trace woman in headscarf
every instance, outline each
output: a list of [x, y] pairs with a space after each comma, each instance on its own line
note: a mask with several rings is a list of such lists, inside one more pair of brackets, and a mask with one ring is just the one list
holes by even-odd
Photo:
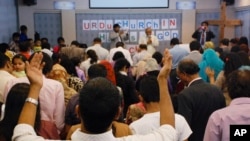
[[206, 49], [202, 57], [202, 60], [199, 65], [200, 69], [200, 73], [199, 71], [200, 76], [204, 81], [209, 82], [209, 79], [206, 73], [206, 69], [209, 68], [213, 70], [215, 74], [215, 79], [216, 79], [219, 73], [223, 70], [224, 64], [224, 63], [219, 57], [213, 49]]

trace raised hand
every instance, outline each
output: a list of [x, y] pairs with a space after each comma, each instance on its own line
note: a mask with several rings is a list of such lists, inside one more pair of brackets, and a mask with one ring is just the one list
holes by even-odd
[[158, 76], [158, 80], [160, 78], [167, 78], [169, 76], [172, 66], [172, 57], [168, 49], [165, 49], [163, 58], [162, 63], [163, 61], [163, 66]]
[[215, 73], [214, 70], [213, 70], [209, 67], [206, 68], [206, 73], [209, 78], [210, 78], [214, 77]]
[[30, 62], [26, 62], [26, 73], [31, 85], [35, 85], [41, 88], [43, 84], [43, 77], [42, 70], [44, 66], [45, 63], [42, 63], [42, 59], [43, 57], [42, 53], [35, 53], [35, 54], [31, 60]]
[[205, 71], [208, 77], [210, 84], [215, 84], [215, 74], [214, 70], [213, 70], [209, 67], [207, 67]]
[[119, 32], [119, 36], [120, 35], [124, 34], [124, 30], [122, 30]]

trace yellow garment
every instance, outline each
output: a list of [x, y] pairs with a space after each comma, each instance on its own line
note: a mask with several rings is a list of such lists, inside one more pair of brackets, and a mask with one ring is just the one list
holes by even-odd
[[26, 75], [25, 71], [21, 71], [17, 72], [18, 71], [13, 71], [12, 74], [18, 78], [22, 77], [26, 77]]
[[7, 50], [5, 53], [5, 55], [9, 57], [12, 62], [12, 59], [15, 55], [15, 53], [11, 51]]
[[215, 47], [213, 42], [211, 41], [207, 41], [209, 42], [205, 42], [204, 46], [204, 50], [209, 49], [214, 49]]
[[38, 52], [42, 50], [41, 46], [34, 46], [33, 50], [35, 51], [33, 52]]
[[77, 94], [77, 93], [74, 89], [69, 87], [67, 83], [68, 74], [67, 73], [64, 67], [59, 64], [55, 64], [52, 69], [52, 70], [48, 76], [48, 78], [59, 81], [63, 86], [64, 90], [64, 94], [65, 104], [66, 106], [68, 103], [68, 102], [73, 95]]

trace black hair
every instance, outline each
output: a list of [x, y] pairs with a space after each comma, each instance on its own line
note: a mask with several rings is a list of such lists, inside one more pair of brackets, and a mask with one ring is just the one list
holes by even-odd
[[244, 44], [246, 44], [248, 47], [248, 41], [247, 37], [243, 36], [241, 37], [240, 37], [239, 41], [239, 45]]
[[101, 38], [97, 37], [95, 38], [94, 38], [93, 42], [97, 43], [101, 43], [102, 42]]
[[250, 63], [249, 56], [246, 52], [242, 51], [239, 51], [238, 54], [240, 58], [241, 62], [243, 66], [250, 66]]
[[233, 72], [232, 72], [227, 79], [227, 86], [229, 94], [229, 96], [233, 99], [243, 97], [250, 97], [250, 92], [249, 94], [250, 88], [249, 86], [250, 82], [250, 70], [238, 70]]
[[145, 44], [140, 44], [139, 47], [141, 49], [147, 50], [147, 45]]
[[20, 37], [20, 33], [16, 32], [15, 31], [12, 35], [12, 39], [17, 38], [15, 37]]
[[34, 40], [32, 38], [28, 38], [26, 41], [30, 42]]
[[60, 54], [60, 58], [61, 60], [60, 65], [62, 65], [66, 70], [68, 74], [74, 76], [78, 76], [74, 65], [71, 61], [68, 56], [64, 54]]
[[220, 43], [224, 45], [229, 46], [229, 39], [225, 38], [221, 40]]
[[21, 52], [27, 52], [31, 46], [30, 41], [26, 40], [28, 41], [24, 41], [19, 44], [20, 53]]
[[238, 44], [238, 40], [235, 38], [233, 38], [229, 41], [234, 44]]
[[[0, 123], [0, 136], [1, 136], [7, 141], [11, 141], [12, 135], [13, 137], [13, 132], [16, 125], [18, 124], [18, 120], [21, 113], [23, 107], [25, 103], [25, 101], [28, 96], [30, 85], [26, 83], [17, 83], [11, 88], [7, 96], [5, 108], [5, 114], [3, 119]], [[37, 110], [35, 122], [35, 130], [38, 130], [40, 127], [40, 118], [41, 120], [40, 112], [40, 108], [38, 104]]]
[[197, 74], [200, 70], [199, 66], [192, 60], [190, 59], [185, 59], [181, 61], [180, 62], [178, 65], [178, 71], [182, 73], [187, 73], [185, 74], [192, 75]]
[[[41, 52], [43, 55], [42, 64], [44, 61], [45, 64], [42, 71], [44, 75], [46, 75], [51, 72], [53, 66], [53, 62], [50, 56], [47, 54], [43, 52]], [[34, 52], [30, 57], [29, 60], [30, 61], [31, 61], [35, 54]]]
[[115, 72], [117, 72], [121, 71], [124, 67], [129, 68], [130, 67], [130, 63], [126, 60], [128, 59], [122, 58], [120, 59], [118, 59], [115, 64], [114, 67]]
[[220, 54], [224, 53], [223, 52], [223, 49], [219, 47], [216, 47], [214, 50]]
[[172, 38], [170, 42], [170, 45], [175, 46], [173, 45], [178, 45], [180, 43], [178, 38]]
[[34, 43], [38, 42], [36, 41], [42, 41], [39, 39], [35, 39]]
[[229, 53], [225, 55], [224, 62], [225, 62], [224, 69], [224, 75], [226, 79], [227, 77], [227, 76], [235, 70], [236, 70], [242, 66], [242, 63], [240, 58], [238, 54], [234, 53]]
[[114, 28], [120, 27], [120, 25], [118, 24], [114, 24], [113, 27]]
[[53, 53], [51, 59], [52, 57], [53, 65], [59, 63], [60, 55], [59, 53]]
[[27, 30], [27, 26], [25, 25], [21, 25], [20, 27], [20, 31], [23, 32]]
[[51, 48], [50, 44], [48, 43], [42, 43], [41, 47], [42, 49], [46, 49], [50, 50]]
[[218, 53], [219, 53], [219, 57], [221, 60], [225, 60], [225, 56], [227, 53], [223, 51], [223, 49], [219, 47], [217, 47], [213, 49]]
[[92, 64], [97, 63], [98, 59], [98, 57], [95, 51], [93, 50], [89, 50], [87, 51], [87, 55], [90, 59], [91, 57], [90, 64]]
[[120, 99], [119, 92], [116, 86], [113, 85], [110, 81], [105, 78], [101, 77], [99, 77], [90, 80], [86, 83], [80, 93], [79, 100], [79, 104], [80, 114], [83, 121], [83, 124], [86, 130], [92, 134], [98, 134], [106, 132], [117, 114], [119, 107], [120, 103]]
[[48, 38], [44, 37], [45, 38], [41, 38], [42, 43], [43, 41], [48, 42]]
[[1, 43], [0, 46], [0, 52], [4, 54], [9, 48], [9, 45], [6, 43]]
[[160, 52], [156, 52], [152, 55], [152, 59], [153, 57], [157, 62], [158, 64], [162, 64], [162, 60], [163, 56]]
[[74, 57], [70, 59], [74, 66], [78, 66], [81, 62], [81, 59], [78, 57]]
[[63, 37], [58, 37], [57, 40], [58, 45], [61, 41], [65, 41]]
[[147, 75], [143, 76], [140, 82], [140, 85], [139, 90], [140, 94], [143, 98], [146, 103], [155, 102], [159, 102], [160, 100], [159, 89], [158, 80], [157, 82], [157, 77], [153, 76], [152, 76]]
[[0, 68], [4, 68], [6, 64], [6, 63], [10, 61], [10, 58], [4, 54], [0, 52]]
[[12, 59], [12, 63], [14, 63], [14, 60], [17, 59], [21, 59], [24, 63], [28, 60], [24, 55], [20, 54], [16, 54]]
[[236, 53], [242, 50], [240, 48], [237, 44], [236, 46], [233, 46], [230, 51], [231, 52], [235, 52]]
[[208, 26], [209, 25], [208, 21], [204, 21], [200, 24], [203, 25], [201, 24], [206, 24]]
[[75, 40], [71, 42], [71, 45], [79, 46], [79, 42]]
[[192, 41], [192, 43], [191, 41], [189, 45], [190, 51], [196, 51], [194, 50], [200, 51], [201, 47], [202, 49], [200, 42], [196, 41]]
[[80, 43], [79, 46], [79, 48], [84, 48], [84, 49], [88, 47], [87, 44], [83, 43]]
[[112, 59], [114, 61], [119, 60], [117, 59], [125, 58], [125, 57], [123, 53], [119, 51], [117, 51], [114, 55]]
[[104, 77], [104, 79], [107, 75], [107, 71], [104, 65], [98, 64], [94, 64], [93, 66], [92, 64], [88, 70], [88, 75], [89, 79], [92, 79], [98, 77]]
[[117, 42], [116, 45], [116, 47], [124, 47], [124, 43], [122, 42]]

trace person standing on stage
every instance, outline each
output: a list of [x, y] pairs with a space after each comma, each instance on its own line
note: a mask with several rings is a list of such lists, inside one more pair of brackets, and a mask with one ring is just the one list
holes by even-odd
[[120, 25], [118, 24], [114, 24], [113, 26], [113, 30], [110, 34], [110, 41], [111, 39], [110, 49], [114, 48], [116, 47], [116, 43], [119, 42], [123, 42], [123, 43], [129, 39], [129, 34], [123, 30], [120, 30]]
[[201, 24], [201, 26], [193, 33], [192, 37], [196, 39], [198, 41], [199, 41], [202, 46], [204, 46], [205, 42], [210, 41], [211, 41], [212, 38], [215, 38], [215, 36], [213, 32], [209, 30], [208, 25], [209, 25], [207, 21], [203, 21]]
[[156, 51], [155, 47], [156, 48], [158, 45], [159, 47], [159, 42], [156, 36], [154, 35], [152, 35], [152, 29], [149, 27], [145, 29], [145, 34], [147, 35], [140, 37], [139, 42], [139, 44], [146, 44], [147, 46], [147, 50], [150, 54], [154, 54]]

